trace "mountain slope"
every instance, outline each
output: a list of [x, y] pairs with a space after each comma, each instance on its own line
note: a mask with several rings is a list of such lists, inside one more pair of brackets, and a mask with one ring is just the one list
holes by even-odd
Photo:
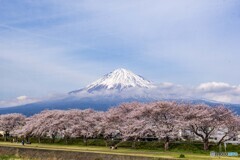
[[[29, 116], [47, 109], [51, 110], [54, 109], [60, 109], [64, 110], [69, 109], [84, 109], [91, 108], [95, 110], [104, 111], [108, 110], [111, 107], [116, 106], [122, 103], [137, 101], [140, 102], [152, 102], [157, 100], [146, 98], [122, 98], [116, 97], [108, 98], [110, 97], [101, 96], [96, 99], [96, 98], [89, 97], [85, 98], [81, 98], [74, 96], [67, 96], [69, 97], [64, 97], [60, 99], [55, 100], [51, 100], [45, 101], [29, 104], [13, 107], [5, 108], [0, 108], [0, 114], [13, 113], [21, 113], [27, 116]], [[160, 99], [158, 100], [169, 101], [173, 101], [179, 103], [201, 104], [206, 104], [214, 107], [215, 106], [222, 105], [221, 103], [213, 102], [205, 100], [196, 99], [192, 100], [186, 99]], [[240, 105], [236, 104], [224, 104], [226, 107], [231, 109], [235, 112], [240, 115]]]
[[81, 98], [77, 96], [67, 96], [69, 97], [64, 97], [56, 99], [48, 100], [19, 106], [4, 108], [0, 108], [0, 114], [15, 113], [21, 113], [27, 116], [30, 116], [36, 113], [38, 113], [44, 110], [61, 109], [61, 110], [74, 109], [87, 109], [89, 108], [100, 111], [105, 111], [109, 109], [111, 107], [116, 106], [122, 103], [138, 101], [139, 102], [149, 102], [153, 101], [153, 100], [142, 98], [141, 99], [137, 98], [128, 98], [110, 97], [103, 96], [95, 97], [81, 97]]

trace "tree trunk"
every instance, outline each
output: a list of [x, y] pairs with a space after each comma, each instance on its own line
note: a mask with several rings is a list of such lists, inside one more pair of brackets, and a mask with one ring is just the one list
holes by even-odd
[[166, 152], [169, 148], [169, 142], [165, 142], [164, 144], [164, 148]]
[[68, 137], [65, 137], [65, 144], [68, 144]]
[[85, 136], [83, 140], [85, 144], [87, 147], [87, 138]]
[[106, 138], [104, 141], [105, 142], [105, 146], [108, 147], [108, 142]]
[[38, 137], [38, 143], [41, 143], [41, 137]]
[[204, 149], [205, 151], [209, 149], [209, 143], [208, 139], [205, 139], [204, 142]]
[[166, 140], [164, 144], [164, 149], [166, 152], [169, 148], [169, 140], [170, 142], [169, 137], [166, 137]]
[[[219, 146], [224, 140], [225, 137], [226, 139], [227, 134], [226, 134], [218, 141], [217, 146]], [[227, 139], [230, 140], [230, 139], [231, 138]]]
[[133, 140], [132, 147], [133, 148], [135, 149], [136, 147], [136, 140]]
[[9, 133], [8, 131], [5, 131], [4, 136], [4, 141], [8, 141], [7, 140]]
[[55, 143], [55, 137], [56, 136], [52, 135], [52, 143]]
[[7, 134], [4, 134], [4, 140], [6, 143], [7, 139]]

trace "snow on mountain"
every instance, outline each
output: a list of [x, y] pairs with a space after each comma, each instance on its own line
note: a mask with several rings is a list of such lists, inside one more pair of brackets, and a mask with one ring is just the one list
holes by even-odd
[[106, 75], [94, 82], [82, 89], [70, 92], [70, 94], [75, 94], [83, 91], [87, 91], [89, 93], [96, 92], [94, 91], [110, 90], [114, 90], [121, 91], [128, 88], [143, 88], [147, 89], [156, 87], [150, 82], [151, 81], [146, 80], [142, 77], [137, 75], [130, 71], [122, 68], [118, 69], [117, 69], [110, 73]]

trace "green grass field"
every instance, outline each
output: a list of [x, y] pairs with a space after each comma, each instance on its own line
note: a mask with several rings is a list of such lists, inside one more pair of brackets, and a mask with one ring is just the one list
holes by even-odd
[[[112, 150], [106, 147], [98, 146], [81, 146], [69, 145], [49, 144], [40, 144], [34, 143], [30, 145], [28, 145], [22, 146], [19, 142], [18, 144], [14, 143], [4, 142], [0, 142], [0, 146], [17, 147], [32, 148], [52, 150], [62, 150], [66, 151], [85, 152], [90, 152], [108, 154], [128, 155], [135, 156], [155, 157], [156, 159], [161, 157], [162, 158], [178, 158], [180, 154], [184, 154], [186, 158], [184, 159], [197, 160], [204, 160], [219, 159], [219, 157], [215, 157], [215, 158], [209, 156], [209, 152], [203, 153], [192, 153], [185, 151], [169, 151], [167, 152], [154, 150], [144, 149], [136, 149], [124, 148], [120, 147], [116, 150]], [[239, 157], [221, 157], [221, 159], [227, 160], [236, 159], [240, 159]]]
[[11, 155], [0, 155], [0, 160], [21, 160], [21, 159], [15, 156]]

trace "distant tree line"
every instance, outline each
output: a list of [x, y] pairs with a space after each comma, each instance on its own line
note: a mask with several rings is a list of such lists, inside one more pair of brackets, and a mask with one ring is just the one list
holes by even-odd
[[67, 143], [69, 139], [80, 137], [86, 142], [90, 138], [98, 138], [100, 137], [106, 140], [118, 137], [122, 141], [131, 140], [133, 144], [140, 139], [149, 138], [149, 137], [157, 139], [164, 143], [164, 149], [168, 151], [169, 143], [183, 138], [183, 133], [188, 132], [201, 139], [204, 145], [204, 150], [208, 150], [209, 148], [210, 137], [220, 131], [221, 131], [221, 137], [217, 143], [220, 144], [225, 141], [229, 140], [237, 135], [240, 128], [240, 117], [229, 109], [222, 106], [212, 107], [202, 104], [180, 104], [173, 102], [166, 102], [145, 103], [141, 103], [135, 102], [122, 104], [116, 107], [111, 108], [105, 112], [88, 109], [84, 110], [75, 109], [69, 110], [46, 110], [29, 117], [17, 113], [0, 115], [0, 131], [5, 131], [5, 139], [8, 134], [17, 138], [22, 137], [27, 139], [30, 137], [37, 137], [40, 144], [41, 138], [50, 137], [53, 143], [57, 137], [62, 137]]

